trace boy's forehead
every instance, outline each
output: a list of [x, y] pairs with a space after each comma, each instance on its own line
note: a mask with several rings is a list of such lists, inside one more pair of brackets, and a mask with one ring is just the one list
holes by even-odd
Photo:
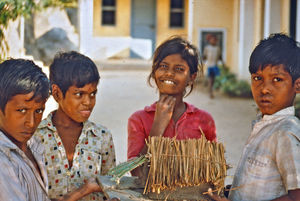
[[25, 102], [23, 103], [31, 101], [38, 102], [44, 102], [48, 99], [43, 99], [41, 95], [39, 95], [35, 94], [33, 91], [25, 94], [17, 94], [13, 96], [12, 96], [10, 100], [7, 101], [9, 102], [11, 101], [16, 102], [20, 102], [18, 103]]
[[267, 64], [269, 65], [260, 66], [258, 69], [258, 71], [268, 71], [272, 72], [276, 73], [275, 72], [279, 73], [279, 72], [283, 73], [284, 72], [289, 74], [289, 73], [286, 69], [286, 68], [283, 64], [275, 65]]
[[89, 83], [82, 85], [84, 86], [79, 86], [76, 84], [71, 85], [68, 89], [67, 92], [68, 90], [81, 89], [92, 86], [92, 87], [96, 87], [97, 89], [98, 82], [91, 82], [93, 83]]

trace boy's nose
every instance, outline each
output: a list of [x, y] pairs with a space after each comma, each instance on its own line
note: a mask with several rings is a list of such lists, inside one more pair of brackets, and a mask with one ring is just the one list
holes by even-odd
[[263, 83], [261, 91], [262, 94], [266, 94], [270, 93], [271, 89], [272, 86], [270, 82], [267, 81]]
[[26, 117], [25, 126], [28, 128], [33, 128], [35, 124], [35, 119], [33, 114], [28, 114]]
[[90, 105], [91, 103], [91, 98], [87, 96], [86, 96], [83, 98], [83, 102], [81, 102], [85, 105]]

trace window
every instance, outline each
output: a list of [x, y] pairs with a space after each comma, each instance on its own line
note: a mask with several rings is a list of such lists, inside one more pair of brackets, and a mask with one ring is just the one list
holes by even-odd
[[102, 0], [102, 25], [115, 25], [116, 23], [116, 0]]
[[170, 11], [170, 27], [183, 27], [184, 25], [184, 0], [171, 0]]

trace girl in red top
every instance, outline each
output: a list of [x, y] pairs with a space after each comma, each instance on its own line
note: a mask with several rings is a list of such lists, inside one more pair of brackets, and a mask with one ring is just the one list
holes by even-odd
[[[193, 106], [183, 101], [183, 98], [190, 94], [193, 89], [193, 85], [199, 68], [203, 68], [199, 64], [199, 55], [197, 48], [181, 37], [176, 36], [170, 38], [164, 42], [155, 50], [152, 67], [152, 71], [148, 78], [149, 85], [152, 78], [153, 79], [159, 91], [159, 100], [150, 106], [145, 107], [144, 110], [140, 110], [131, 115], [128, 121], [128, 159], [133, 158], [146, 153], [147, 149], [144, 141], [150, 136], [154, 136], [175, 137], [180, 140], [194, 138], [201, 138], [201, 132], [199, 126], [208, 140], [216, 141], [216, 130], [214, 121], [210, 114]], [[136, 168], [131, 175], [138, 176], [143, 175], [141, 168]], [[187, 93], [187, 88], [190, 91]]]

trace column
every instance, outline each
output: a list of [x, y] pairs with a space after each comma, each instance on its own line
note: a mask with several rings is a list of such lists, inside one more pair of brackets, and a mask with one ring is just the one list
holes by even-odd
[[88, 47], [92, 44], [93, 30], [93, 0], [78, 0], [79, 16], [79, 51], [84, 54], [88, 54]]
[[271, 10], [271, 0], [265, 0], [265, 6], [264, 13], [265, 11], [264, 18], [264, 38], [267, 38], [270, 34], [270, 28], [271, 20], [270, 22]]
[[238, 77], [242, 77], [243, 76], [243, 72], [244, 56], [244, 35], [245, 17], [245, 0], [240, 0], [240, 11], [239, 28], [239, 49], [238, 72]]
[[193, 39], [193, 29], [194, 25], [193, 27], [194, 15], [193, 16], [194, 8], [194, 0], [189, 0], [188, 11], [188, 39], [191, 43]]
[[297, 4], [296, 17], [296, 40], [299, 41], [300, 41], [300, 0], [297, 0]]

